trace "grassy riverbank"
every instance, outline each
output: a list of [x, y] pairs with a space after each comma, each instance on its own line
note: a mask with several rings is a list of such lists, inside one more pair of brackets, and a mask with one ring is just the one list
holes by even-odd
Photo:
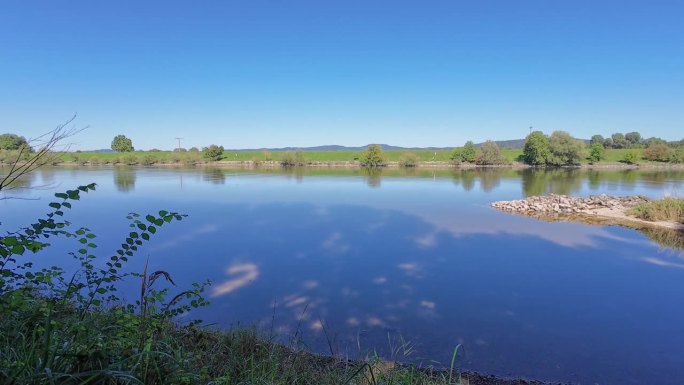
[[[202, 152], [194, 151], [179, 152], [167, 151], [137, 151], [127, 153], [105, 152], [71, 152], [59, 154], [52, 163], [56, 165], [70, 164], [87, 165], [140, 165], [144, 166], [161, 165], [226, 165], [277, 166], [293, 156], [293, 152], [277, 151], [250, 151], [224, 152], [219, 161], [206, 159]], [[452, 167], [457, 164], [452, 161], [453, 151], [440, 151], [422, 150], [408, 151], [404, 150], [387, 150], [382, 153], [388, 166], [399, 167], [409, 164], [416, 167]], [[660, 162], [644, 159], [643, 149], [606, 149], [602, 160], [593, 162], [586, 158], [581, 159], [580, 165], [586, 167], [605, 168], [661, 167], [677, 167], [681, 165], [665, 162]], [[363, 151], [302, 151], [301, 155], [303, 164], [335, 166], [359, 166]], [[501, 148], [502, 163], [498, 166], [519, 167], [530, 167], [522, 161], [523, 150], [519, 149]], [[0, 158], [0, 164], [15, 159], [8, 155]], [[459, 167], [472, 167], [477, 165], [469, 163], [459, 163]], [[632, 153], [634, 161], [625, 162], [626, 155]]]
[[[0, 383], [29, 385], [34, 384], [213, 384], [217, 385], [260, 384], [372, 385], [389, 384], [420, 385], [486, 385], [495, 384], [506, 385], [543, 384], [519, 379], [507, 380], [475, 373], [461, 372], [455, 368], [456, 360], [441, 367], [418, 367], [384, 360], [371, 353], [361, 354], [358, 360], [350, 360], [339, 357], [314, 355], [306, 351], [295, 337], [288, 346], [274, 342], [274, 336], [260, 333], [254, 328], [239, 328], [226, 331], [207, 330], [197, 326], [180, 326], [168, 319], [148, 316], [144, 317], [118, 306], [101, 309], [83, 314], [68, 302], [47, 299], [27, 293], [21, 298], [26, 302], [21, 311], [5, 312], [0, 319]], [[398, 355], [411, 348], [408, 344], [394, 348]]]

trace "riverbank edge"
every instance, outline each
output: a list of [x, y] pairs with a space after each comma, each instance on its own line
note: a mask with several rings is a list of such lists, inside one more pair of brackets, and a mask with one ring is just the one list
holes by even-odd
[[[455, 164], [450, 162], [437, 161], [433, 162], [420, 162], [410, 167], [403, 166], [398, 162], [388, 162], [378, 169], [388, 168], [393, 169], [403, 168], [410, 169], [515, 169], [537, 169], [541, 170], [552, 169], [579, 169], [602, 170], [634, 170], [638, 169], [655, 170], [684, 170], [684, 164], [658, 163], [627, 164], [623, 163], [611, 163], [585, 164], [570, 166], [551, 167], [547, 166], [535, 166], [517, 162], [508, 164], [494, 165], [481, 165], [465, 163]], [[157, 162], [151, 165], [137, 164], [124, 165], [120, 164], [97, 164], [86, 162], [61, 162], [50, 165], [54, 167], [89, 167], [112, 166], [153, 167], [162, 167], [177, 168], [184, 167], [221, 168], [275, 169], [286, 168], [280, 162], [274, 161], [223, 161], [201, 162], [191, 164], [162, 162]], [[353, 161], [320, 161], [311, 162], [299, 167], [310, 168], [334, 168], [357, 169], [365, 168], [359, 162]]]

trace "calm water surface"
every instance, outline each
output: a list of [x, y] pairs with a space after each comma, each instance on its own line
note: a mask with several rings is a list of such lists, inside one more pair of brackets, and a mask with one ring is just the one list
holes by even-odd
[[[488, 207], [489, 202], [551, 192], [580, 195], [604, 193], [621, 195], [642, 194], [655, 198], [683, 192], [684, 174], [680, 171], [533, 171], [497, 170], [385, 172], [379, 174], [353, 170], [265, 171], [241, 170], [102, 169], [42, 170], [24, 183], [45, 188], [11, 192], [15, 197], [40, 199], [0, 200], [0, 216], [3, 232], [45, 213], [52, 193], [95, 181], [100, 187], [76, 204], [68, 216], [75, 226], [88, 225], [98, 236], [100, 253], [109, 254], [129, 230], [124, 216], [130, 211], [145, 213], [166, 209], [189, 214], [187, 220], [164, 227], [128, 267], [139, 271], [148, 255], [153, 269], [169, 270], [180, 286], [207, 279], [214, 283], [208, 292], [212, 305], [192, 315], [222, 327], [255, 323], [286, 341], [297, 334], [310, 349], [357, 358], [373, 350], [388, 357], [401, 338], [412, 343], [414, 354], [393, 357], [404, 361], [448, 364], [455, 345], [463, 344], [460, 367], [499, 375], [590, 384], [684, 384], [684, 252], [660, 246], [638, 231], [619, 227], [543, 221], [498, 212]], [[41, 263], [73, 264], [65, 252], [77, 249], [77, 245], [59, 241], [48, 252], [38, 255]], [[134, 299], [136, 283], [131, 283], [129, 298]]]

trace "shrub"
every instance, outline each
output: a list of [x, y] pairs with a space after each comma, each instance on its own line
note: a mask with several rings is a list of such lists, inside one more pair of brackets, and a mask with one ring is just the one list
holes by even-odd
[[639, 154], [635, 151], [631, 150], [626, 152], [621, 160], [621, 162], [628, 164], [637, 164], [639, 159]]
[[684, 163], [684, 148], [680, 148], [677, 149], [672, 151], [670, 155], [670, 160], [668, 160], [672, 163]]
[[506, 162], [497, 144], [494, 141], [488, 140], [481, 146], [479, 157], [478, 155], [475, 162], [479, 165], [496, 165], [505, 164]]
[[142, 165], [149, 166], [153, 165], [158, 162], [158, 160], [155, 156], [148, 154], [147, 154], [142, 157], [141, 161], [140, 161]]
[[470, 163], [474, 163], [476, 161], [477, 155], [477, 150], [473, 142], [471, 141], [467, 141], [464, 146], [460, 151], [460, 153], [461, 161]]
[[191, 147], [189, 150], [189, 152], [193, 152], [195, 153], [199, 152], [199, 149], [196, 147]]
[[123, 163], [127, 165], [136, 165], [138, 164], [138, 160], [136, 156], [134, 155], [128, 155], [123, 158]]
[[528, 164], [533, 165], [545, 165], [550, 154], [549, 139], [540, 131], [536, 131], [531, 133], [527, 136], [523, 150], [523, 161]]
[[[103, 259], [97, 257], [96, 236], [88, 228], [70, 229], [70, 223], [61, 218], [84, 193], [94, 190], [95, 184], [54, 195], [59, 199], [49, 204], [52, 212], [29, 226], [0, 237], [0, 362], [0, 382], [22, 384], [57, 383], [61, 384], [92, 383], [110, 384], [121, 383], [185, 383], [183, 370], [179, 370], [180, 360], [173, 357], [174, 351], [168, 336], [175, 328], [172, 320], [194, 308], [208, 304], [201, 295], [207, 284], [197, 284], [169, 300], [167, 296], [172, 280], [170, 274], [164, 271], [133, 273], [125, 271], [125, 264], [156, 232], [170, 222], [182, 220], [184, 215], [164, 211], [142, 218], [137, 214], [128, 215], [132, 232], [128, 232], [120, 248]], [[46, 240], [56, 237], [73, 240], [78, 246], [78, 252], [70, 253], [78, 265], [78, 274], [71, 275], [58, 266], [32, 270], [29, 253], [39, 253], [51, 246]], [[139, 278], [140, 297], [134, 304], [124, 305], [117, 292], [126, 278]], [[168, 281], [167, 288], [158, 289], [164, 281]]]
[[213, 144], [203, 149], [203, 157], [211, 161], [216, 161], [220, 160], [223, 156], [224, 149], [223, 146], [213, 145]]
[[400, 157], [399, 164], [402, 167], [406, 167], [408, 168], [417, 166], [419, 162], [419, 158], [416, 154], [412, 153], [405, 153]]
[[632, 208], [629, 212], [629, 214], [648, 221], [676, 221], [684, 224], [684, 199], [671, 197], [667, 197], [663, 199], [642, 203]]
[[287, 167], [295, 167], [304, 166], [307, 162], [303, 151], [297, 151], [293, 152], [289, 151], [284, 154], [281, 161], [281, 165]]
[[449, 159], [450, 159], [452, 164], [456, 165], [460, 165], [462, 162], [462, 149], [458, 148], [454, 149]]
[[604, 157], [605, 150], [601, 142], [596, 142], [591, 145], [590, 150], [589, 158], [590, 162], [595, 163], [600, 161], [605, 158]]
[[548, 158], [547, 163], [554, 166], [573, 165], [578, 165], [581, 160], [584, 147], [584, 143], [579, 140], [572, 138], [567, 132], [561, 131], [554, 131], [549, 138], [549, 148], [550, 152]]
[[382, 150], [380, 146], [376, 144], [370, 144], [367, 148], [360, 156], [360, 162], [362, 166], [367, 167], [380, 167], [385, 165], [385, 158]]
[[667, 144], [661, 143], [655, 143], [648, 146], [644, 151], [643, 155], [645, 159], [653, 161], [666, 162], [670, 162], [673, 151]]

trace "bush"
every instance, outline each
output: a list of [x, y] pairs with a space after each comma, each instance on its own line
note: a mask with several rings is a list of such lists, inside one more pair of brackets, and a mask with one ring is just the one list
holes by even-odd
[[380, 146], [376, 144], [370, 144], [367, 148], [360, 156], [360, 162], [362, 166], [367, 167], [380, 167], [385, 165], [385, 157], [382, 150]]
[[549, 139], [540, 131], [536, 131], [531, 133], [527, 136], [523, 150], [523, 160], [526, 164], [533, 165], [545, 165], [550, 154]]
[[153, 165], [158, 162], [158, 160], [155, 156], [148, 154], [147, 154], [142, 157], [141, 161], [140, 161], [142, 165], [149, 166]]
[[26, 139], [22, 136], [14, 134], [7, 133], [0, 135], [0, 150], [19, 150], [22, 148], [28, 147], [29, 151], [32, 151]]
[[505, 164], [506, 162], [497, 144], [494, 141], [488, 140], [481, 146], [479, 157], [478, 155], [475, 162], [479, 165], [496, 165]]
[[281, 165], [287, 167], [297, 167], [306, 165], [307, 162], [303, 151], [298, 151], [292, 152], [290, 151], [285, 153], [281, 161]]
[[648, 221], [676, 221], [684, 224], [684, 199], [671, 197], [666, 197], [666, 198], [639, 204], [630, 210], [629, 214]]
[[673, 151], [667, 144], [661, 143], [655, 143], [648, 146], [644, 151], [643, 155], [645, 159], [653, 161], [665, 162], [669, 162], [671, 159]]
[[412, 153], [405, 153], [400, 157], [399, 164], [402, 167], [406, 167], [408, 168], [417, 166], [419, 162], [419, 158], [416, 154]]
[[134, 155], [128, 155], [123, 158], [123, 163], [127, 165], [136, 165], [138, 164], [138, 160], [136, 156]]
[[213, 144], [203, 149], [203, 157], [211, 161], [216, 161], [220, 160], [223, 156], [224, 149], [223, 146], [213, 145]]
[[627, 151], [624, 155], [621, 161], [622, 162], [628, 164], [637, 164], [639, 159], [639, 155], [636, 151], [630, 150], [632, 151]]
[[670, 160], [668, 160], [672, 163], [684, 163], [684, 148], [680, 148], [677, 149], [672, 151], [670, 155]]
[[[0, 383], [30, 384], [139, 383], [186, 383], [181, 361], [174, 357], [173, 341], [168, 338], [176, 327], [172, 320], [194, 308], [208, 304], [201, 296], [206, 284], [193, 284], [193, 288], [180, 293], [170, 300], [166, 297], [173, 282], [169, 273], [162, 271], [131, 273], [124, 270], [126, 261], [161, 228], [170, 222], [184, 219], [184, 215], [164, 211], [143, 218], [134, 213], [128, 216], [133, 232], [128, 232], [120, 248], [102, 260], [96, 256], [96, 236], [87, 227], [71, 231], [69, 222], [61, 219], [83, 194], [95, 190], [95, 184], [54, 195], [59, 199], [50, 203], [51, 213], [27, 227], [0, 237], [0, 379]], [[78, 274], [72, 275], [57, 266], [37, 270], [32, 267], [28, 253], [39, 253], [51, 246], [46, 240], [56, 237], [71, 239], [78, 245], [78, 252], [70, 253], [79, 266]], [[134, 304], [124, 305], [118, 294], [121, 284], [131, 278], [139, 279], [140, 297]], [[168, 282], [165, 289], [159, 288], [164, 281]]]
[[471, 141], [467, 141], [464, 146], [460, 151], [460, 157], [462, 162], [474, 163], [476, 161], [477, 157], [477, 150], [473, 142]]
[[550, 152], [548, 158], [547, 163], [554, 166], [575, 165], [580, 164], [584, 147], [584, 143], [582, 141], [572, 138], [567, 132], [561, 131], [554, 131], [549, 138], [549, 148]]
[[600, 161], [605, 158], [604, 157], [605, 151], [603, 146], [600, 142], [596, 142], [591, 145], [590, 150], [589, 159], [591, 163], [595, 163]]

